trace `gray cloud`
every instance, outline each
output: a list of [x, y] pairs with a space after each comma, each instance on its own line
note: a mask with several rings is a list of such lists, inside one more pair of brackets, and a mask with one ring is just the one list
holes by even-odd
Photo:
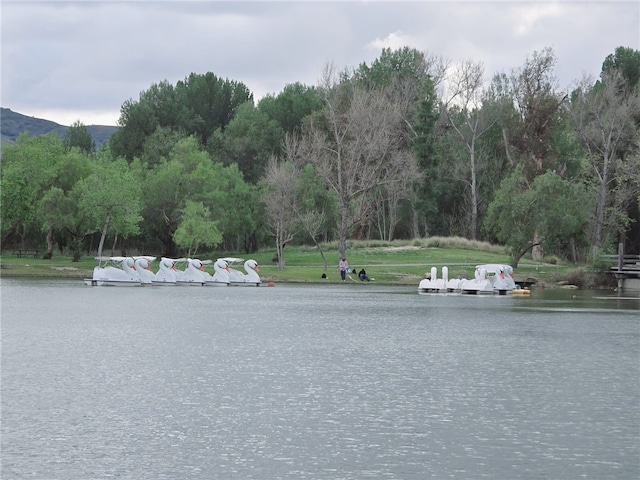
[[342, 69], [377, 59], [382, 48], [407, 46], [458, 61], [470, 58], [484, 60], [487, 77], [522, 66], [527, 56], [548, 46], [553, 48], [558, 59], [556, 74], [563, 89], [586, 73], [597, 76], [604, 58], [619, 46], [640, 49], [640, 5], [634, 1], [571, 2], [559, 1], [378, 2], [374, 1], [312, 2], [232, 2], [204, 1], [197, 2], [99, 1], [60, 2], [2, 1], [2, 107], [67, 124], [74, 122], [115, 124], [122, 103], [164, 79], [174, 84], [192, 73], [212, 72], [221, 77], [245, 83], [256, 98], [281, 91], [286, 84], [299, 82], [315, 86], [327, 61]]

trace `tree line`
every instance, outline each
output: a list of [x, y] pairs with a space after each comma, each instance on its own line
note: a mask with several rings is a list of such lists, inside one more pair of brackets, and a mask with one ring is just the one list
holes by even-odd
[[554, 73], [556, 58], [550, 47], [530, 54], [522, 65], [487, 79], [481, 62], [469, 59], [456, 64], [439, 56], [406, 47], [397, 50], [385, 49], [375, 61], [340, 71], [329, 63], [316, 87], [295, 83], [256, 102], [246, 85], [208, 73], [191, 75], [173, 85], [164, 80], [122, 104], [118, 131], [97, 151], [85, 126], [80, 121], [69, 127], [63, 141], [54, 134], [36, 137], [23, 134], [14, 145], [3, 145], [1, 172], [2, 245], [46, 245], [46, 258], [65, 248], [77, 260], [85, 253], [132, 249], [169, 256], [192, 255], [205, 251], [252, 251], [265, 246], [275, 246], [280, 269], [285, 267], [285, 245], [338, 240], [340, 256], [346, 255], [347, 239], [403, 239], [441, 235], [483, 240], [508, 245], [515, 266], [524, 254], [555, 255], [575, 262], [625, 241], [629, 250], [640, 248], [638, 230], [640, 185], [640, 51], [620, 47], [604, 59], [599, 79], [581, 78], [571, 91], [561, 91]]

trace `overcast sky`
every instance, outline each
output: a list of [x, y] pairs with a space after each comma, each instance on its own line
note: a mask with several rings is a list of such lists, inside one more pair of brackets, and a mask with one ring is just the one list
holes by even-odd
[[551, 46], [557, 58], [555, 74], [564, 90], [587, 73], [597, 78], [604, 58], [620, 45], [640, 50], [640, 1], [516, 1], [317, 1], [194, 1], [60, 1], [1, 0], [1, 106], [23, 114], [48, 119], [67, 126], [73, 123], [116, 125], [122, 103], [128, 99], [139, 100], [139, 93], [164, 80], [173, 84], [193, 73], [213, 72], [216, 76], [243, 83], [251, 90], [256, 101], [267, 93], [277, 94], [290, 82], [317, 85], [324, 66], [331, 61], [340, 69], [374, 61], [386, 46], [394, 49], [407, 46], [455, 61], [474, 59], [484, 61], [486, 77], [522, 66], [530, 54]]

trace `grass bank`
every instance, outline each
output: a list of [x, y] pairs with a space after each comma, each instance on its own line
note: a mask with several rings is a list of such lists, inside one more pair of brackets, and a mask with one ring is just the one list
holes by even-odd
[[[476, 265], [487, 263], [510, 263], [510, 258], [503, 247], [459, 238], [434, 237], [421, 240], [384, 242], [378, 241], [349, 241], [347, 249], [348, 261], [351, 267], [358, 269], [364, 268], [377, 284], [416, 285], [430, 272], [431, 267], [436, 266], [441, 276], [441, 266], [448, 266], [450, 279], [462, 274], [472, 278]], [[263, 281], [284, 282], [335, 283], [341, 281], [337, 269], [338, 259], [338, 243], [326, 243], [318, 247], [300, 246], [285, 248], [285, 270], [278, 270], [275, 249], [263, 249], [249, 256], [236, 252], [215, 253], [196, 255], [202, 259], [215, 259], [224, 256], [252, 258], [258, 262]], [[72, 262], [71, 257], [57, 256], [50, 260], [19, 258], [11, 251], [5, 251], [0, 259], [0, 276], [8, 277], [63, 278], [80, 278], [91, 277], [96, 261], [92, 256], [83, 257], [79, 262]], [[552, 259], [552, 263], [536, 262], [524, 257], [515, 271], [516, 281], [535, 280], [537, 287], [560, 286], [569, 283], [584, 288], [597, 286], [586, 265], [571, 265]], [[323, 272], [328, 278], [321, 279]], [[212, 266], [207, 269], [213, 274]], [[157, 268], [157, 261], [151, 266]], [[351, 275], [356, 282], [357, 276]], [[323, 255], [327, 263], [326, 270]], [[157, 253], [143, 252], [152, 255]]]

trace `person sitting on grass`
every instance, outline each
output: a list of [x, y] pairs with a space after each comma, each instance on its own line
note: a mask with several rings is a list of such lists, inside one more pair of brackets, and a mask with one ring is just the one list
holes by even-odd
[[361, 269], [358, 275], [361, 281], [370, 281], [370, 279], [365, 270], [363, 269]]

